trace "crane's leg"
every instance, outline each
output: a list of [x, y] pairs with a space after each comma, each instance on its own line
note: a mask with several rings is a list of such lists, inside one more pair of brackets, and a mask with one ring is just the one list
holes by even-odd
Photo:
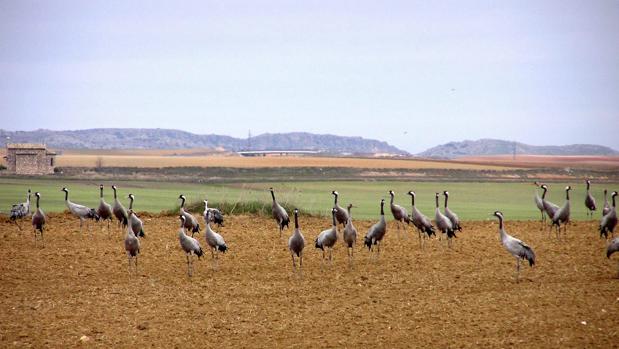
[[128, 252], [127, 251], [128, 265], [127, 269], [129, 276], [131, 273], [131, 254]]
[[36, 228], [35, 226], [33, 230], [34, 236], [35, 247], [37, 247], [37, 235]]
[[83, 220], [80, 218], [80, 235], [82, 232]]
[[520, 264], [520, 258], [516, 257], [517, 264], [516, 265], [516, 282], [519, 282], [519, 278]]
[[188, 276], [191, 277], [192, 275], [190, 265], [189, 252], [187, 255], [186, 253], [187, 262], [188, 272]]
[[41, 227], [40, 232], [42, 244], [43, 249], [45, 247], [44, 234], [44, 229], [45, 228]]
[[138, 255], [136, 255], [135, 258], [135, 262], [136, 276], [139, 272], [138, 265]]
[[329, 249], [329, 264], [332, 265], [332, 255], [333, 249], [331, 246]]
[[290, 250], [292, 260], [293, 270], [294, 271], [296, 272], [296, 265], [294, 255], [295, 254], [291, 251]]

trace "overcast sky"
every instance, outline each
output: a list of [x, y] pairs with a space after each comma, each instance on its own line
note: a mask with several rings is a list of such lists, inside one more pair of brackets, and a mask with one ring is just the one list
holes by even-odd
[[303, 131], [380, 139], [414, 153], [447, 141], [493, 137], [539, 145], [550, 144], [593, 143], [619, 148], [619, 1], [374, 1], [166, 1], [0, 1], [0, 128], [12, 130], [97, 128], [102, 127], [155, 127], [246, 137], [248, 133]]

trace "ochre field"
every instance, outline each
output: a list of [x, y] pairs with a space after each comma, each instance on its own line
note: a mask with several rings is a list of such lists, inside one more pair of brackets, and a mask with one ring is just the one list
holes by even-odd
[[475, 156], [459, 158], [457, 160], [458, 162], [481, 165], [508, 166], [527, 168], [585, 168], [606, 170], [619, 169], [619, 156], [557, 156], [535, 155], [517, 155], [515, 159], [510, 155], [498, 155], [496, 156]]
[[[81, 345], [103, 347], [247, 347], [429, 347], [486, 348], [490, 347], [583, 348], [607, 348], [619, 346], [619, 280], [617, 276], [618, 255], [609, 261], [605, 255], [605, 243], [597, 235], [594, 222], [574, 222], [570, 228], [568, 240], [558, 242], [535, 222], [507, 222], [507, 230], [532, 246], [538, 257], [536, 268], [523, 267], [520, 284], [514, 282], [514, 259], [499, 245], [496, 221], [466, 222], [454, 249], [445, 248], [444, 241], [430, 240], [423, 252], [410, 228], [407, 238], [400, 238], [391, 224], [380, 256], [375, 259], [357, 243], [354, 269], [349, 269], [343, 244], [336, 245], [333, 263], [321, 270], [320, 253], [312, 246], [315, 236], [330, 225], [327, 219], [301, 217], [306, 243], [303, 279], [292, 273], [290, 255], [285, 246], [290, 229], [280, 241], [272, 219], [244, 216], [226, 217], [226, 227], [217, 230], [224, 236], [231, 250], [220, 259], [219, 270], [213, 270], [209, 254], [195, 263], [194, 278], [187, 277], [185, 257], [178, 245], [176, 216], [143, 216], [147, 238], [143, 239], [138, 275], [129, 275], [123, 245], [124, 234], [115, 229], [110, 236], [95, 225], [91, 235], [77, 233], [77, 219], [63, 214], [51, 215], [44, 248], [35, 247], [30, 229], [21, 232], [4, 217], [0, 219], [0, 347], [73, 347]], [[361, 238], [373, 221], [357, 221]]]

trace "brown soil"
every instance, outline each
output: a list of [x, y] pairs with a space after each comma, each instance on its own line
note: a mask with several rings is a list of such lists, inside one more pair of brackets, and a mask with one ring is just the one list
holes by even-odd
[[[358, 242], [354, 270], [349, 270], [343, 245], [336, 246], [333, 264], [321, 271], [319, 255], [312, 242], [318, 232], [330, 225], [326, 219], [302, 217], [301, 224], [307, 241], [303, 278], [293, 275], [285, 238], [279, 240], [273, 221], [261, 217], [227, 217], [226, 227], [218, 229], [226, 239], [231, 250], [220, 259], [219, 270], [213, 270], [209, 253], [195, 264], [194, 278], [187, 277], [185, 258], [178, 245], [176, 217], [144, 217], [147, 238], [142, 240], [139, 275], [129, 276], [121, 234], [116, 229], [110, 237], [96, 225], [94, 236], [78, 235], [76, 219], [63, 215], [51, 216], [44, 248], [35, 248], [31, 231], [21, 233], [4, 218], [0, 222], [0, 347], [72, 347], [81, 345], [103, 347], [187, 347], [191, 345], [210, 347], [355, 347], [380, 345], [387, 347], [619, 347], [619, 280], [617, 276], [617, 255], [610, 262], [605, 256], [605, 243], [598, 238], [594, 222], [575, 222], [570, 228], [568, 241], [558, 242], [533, 222], [507, 222], [507, 229], [533, 247], [539, 259], [535, 268], [523, 267], [521, 283], [514, 283], [514, 260], [499, 244], [496, 221], [467, 222], [454, 250], [444, 248], [444, 241], [430, 240], [425, 251], [420, 251], [416, 234], [400, 239], [391, 226], [379, 259], [374, 259]], [[361, 236], [373, 222], [356, 222]]]
[[517, 155], [515, 160], [511, 155], [499, 155], [495, 156], [476, 156], [457, 158], [456, 162], [475, 164], [481, 165], [485, 164], [499, 166], [510, 166], [524, 168], [586, 168], [602, 170], [608, 170], [619, 169], [619, 156], [557, 156], [535, 155]]

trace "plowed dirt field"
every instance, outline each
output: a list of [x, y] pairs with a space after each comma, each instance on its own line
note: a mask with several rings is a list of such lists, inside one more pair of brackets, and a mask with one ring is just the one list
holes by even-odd
[[[519, 284], [514, 281], [515, 260], [499, 244], [496, 221], [466, 222], [454, 249], [445, 248], [444, 241], [430, 240], [421, 252], [415, 232], [399, 238], [392, 221], [379, 258], [373, 258], [360, 242], [372, 221], [356, 221], [360, 236], [352, 270], [348, 267], [346, 250], [340, 240], [336, 246], [333, 263], [321, 269], [320, 253], [312, 244], [318, 233], [330, 225], [327, 219], [301, 217], [301, 226], [306, 242], [303, 277], [293, 274], [286, 242], [291, 230], [280, 240], [272, 219], [242, 216], [227, 217], [226, 227], [216, 229], [224, 236], [231, 250], [221, 257], [218, 270], [213, 270], [210, 253], [195, 262], [195, 276], [188, 278], [184, 254], [179, 248], [176, 216], [143, 216], [147, 237], [143, 239], [138, 275], [129, 275], [123, 245], [124, 233], [115, 228], [110, 236], [96, 224], [91, 226], [94, 235], [78, 234], [78, 220], [63, 214], [51, 215], [43, 248], [34, 246], [32, 232], [24, 221], [22, 233], [4, 217], [0, 221], [0, 347], [176, 347], [363, 347], [521, 347], [596, 347], [607, 348], [619, 346], [619, 280], [617, 276], [617, 255], [610, 260], [605, 257], [605, 242], [598, 238], [594, 222], [575, 222], [570, 227], [567, 240], [559, 242], [533, 222], [506, 222], [507, 231], [525, 241], [535, 250], [538, 259], [535, 268], [523, 267]], [[202, 233], [197, 237], [205, 247]]]

